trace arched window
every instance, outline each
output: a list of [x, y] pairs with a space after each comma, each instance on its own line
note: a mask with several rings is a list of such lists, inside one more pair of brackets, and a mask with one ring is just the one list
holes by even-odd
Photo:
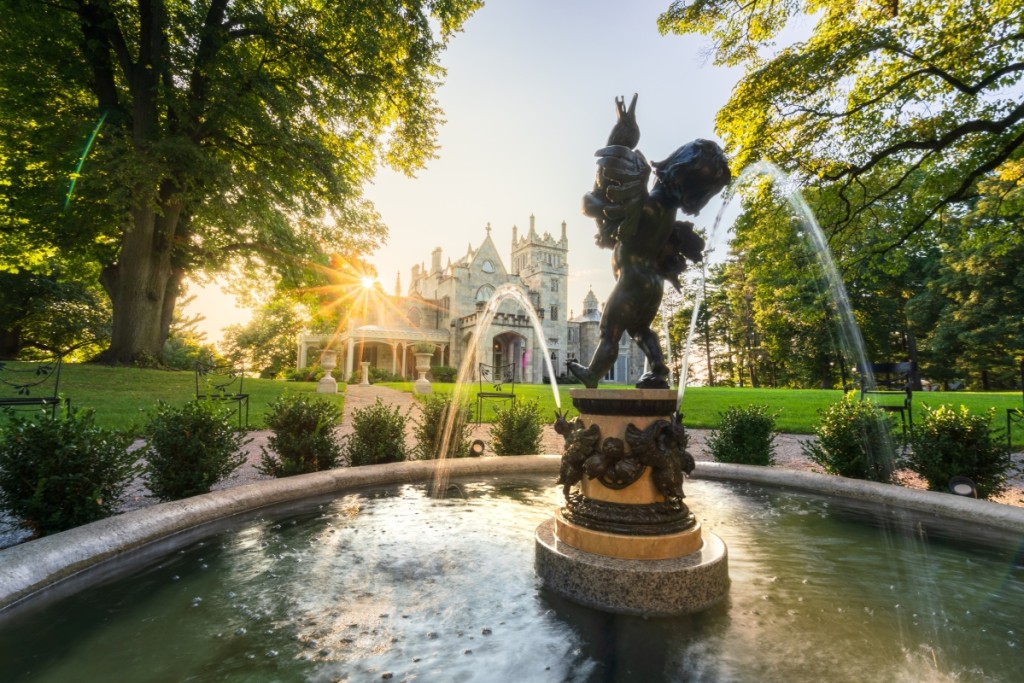
[[478, 289], [475, 297], [475, 301], [480, 302], [487, 302], [493, 297], [495, 289], [492, 285], [485, 284]]

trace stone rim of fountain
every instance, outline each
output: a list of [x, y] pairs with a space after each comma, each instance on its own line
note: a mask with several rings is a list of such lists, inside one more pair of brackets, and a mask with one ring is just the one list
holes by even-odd
[[[436, 461], [417, 461], [339, 469], [250, 484], [133, 511], [1, 550], [4, 570], [0, 577], [0, 620], [22, 608], [33, 609], [45, 597], [55, 600], [134, 568], [140, 560], [165, 554], [209, 533], [213, 524], [229, 524], [242, 515], [347, 491], [380, 486], [429, 482], [440, 471], [455, 477], [557, 473], [560, 463], [559, 455], [492, 457]], [[794, 470], [704, 462], [693, 478], [748, 482], [893, 506], [946, 518], [968, 519], [987, 528], [1024, 534], [1024, 509], [955, 495]]]

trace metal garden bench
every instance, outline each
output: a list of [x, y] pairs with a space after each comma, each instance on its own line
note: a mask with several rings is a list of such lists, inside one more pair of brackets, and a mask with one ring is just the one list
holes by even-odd
[[510, 401], [513, 407], [515, 403], [515, 363], [500, 365], [492, 365], [480, 363], [478, 368], [479, 384], [479, 391], [477, 395], [477, 424], [482, 423], [483, 402], [487, 400]]
[[[904, 437], [913, 432], [912, 408], [913, 380], [916, 365], [911, 362], [881, 363], [871, 364], [864, 368], [858, 364], [857, 369], [860, 374], [860, 400], [871, 399], [884, 411], [892, 413], [899, 413]], [[897, 404], [894, 400], [900, 400]]]
[[249, 394], [244, 392], [244, 367], [225, 364], [196, 362], [195, 367], [196, 400], [230, 401], [237, 403], [238, 422], [239, 428], [248, 427], [249, 419]]
[[[49, 358], [37, 361], [18, 361], [6, 360], [0, 361], [0, 409], [10, 408], [15, 409], [39, 407], [50, 408], [54, 416], [61, 401], [59, 394], [59, 386], [62, 363], [62, 356], [55, 355]], [[65, 404], [70, 407], [70, 399], [64, 399]]]

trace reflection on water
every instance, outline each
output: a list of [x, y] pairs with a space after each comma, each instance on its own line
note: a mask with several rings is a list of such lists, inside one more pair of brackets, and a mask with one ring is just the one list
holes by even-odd
[[1024, 612], [1024, 567], [1015, 540], [994, 535], [981, 541], [971, 528], [926, 523], [905, 513], [752, 486], [696, 481], [687, 485], [689, 507], [729, 545], [732, 586], [728, 601], [703, 614], [671, 619], [643, 619], [600, 614], [550, 595], [541, 588], [533, 573], [533, 531], [560, 502], [559, 492], [546, 478], [459, 483], [447, 499], [431, 498], [424, 486], [409, 486], [343, 496], [286, 516], [255, 520], [212, 536], [112, 584], [91, 589], [32, 614], [0, 621], [0, 681], [265, 681], [406, 680], [437, 681], [866, 681], [1017, 680], [1024, 665], [1019, 619]]

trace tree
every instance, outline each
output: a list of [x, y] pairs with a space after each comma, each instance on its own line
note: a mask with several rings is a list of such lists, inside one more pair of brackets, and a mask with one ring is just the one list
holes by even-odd
[[[1024, 358], [1024, 163], [1006, 165], [999, 177], [980, 183], [981, 197], [970, 212], [957, 222], [958, 229], [950, 235], [957, 240], [946, 245], [938, 271], [916, 303], [920, 317], [928, 328], [923, 350], [934, 365], [949, 365], [951, 370], [977, 377], [980, 388], [987, 390], [996, 386], [1013, 387], [1020, 361]], [[939, 378], [949, 379], [955, 372], [947, 372]]]
[[[746, 72], [727, 105], [718, 113], [717, 126], [738, 169], [762, 158], [775, 162], [805, 185], [817, 184], [823, 190], [815, 209], [832, 239], [847, 231], [852, 239], [869, 243], [858, 257], [871, 257], [905, 243], [912, 235], [957, 212], [977, 193], [977, 183], [1019, 153], [1024, 145], [1024, 105], [1019, 96], [1024, 67], [1024, 6], [1014, 0], [883, 0], [873, 3], [836, 0], [776, 2], [772, 0], [675, 0], [658, 21], [662, 33], [699, 33], [712, 37], [715, 63], [746, 67]], [[802, 15], [811, 15], [817, 20], [808, 39], [771, 52], [781, 31]], [[889, 234], [871, 230], [878, 210], [900, 212], [900, 225]]]
[[[73, 130], [83, 139], [94, 126], [100, 130], [77, 189], [103, 209], [82, 221], [76, 248], [100, 243], [101, 281], [112, 303], [112, 342], [105, 359], [122, 363], [160, 355], [186, 273], [219, 271], [232, 258], [251, 259], [285, 277], [325, 248], [367, 248], [385, 233], [379, 217], [361, 196], [361, 188], [380, 162], [410, 172], [434, 156], [440, 111], [433, 95], [443, 74], [437, 59], [450, 38], [481, 3], [476, 0], [416, 0], [380, 2], [297, 0], [284, 1], [70, 0], [62, 3], [14, 0], [0, 30], [0, 105], [4, 110], [3, 138], [26, 140], [3, 168], [42, 169], [33, 187], [63, 195], [75, 155], [67, 153]], [[37, 209], [15, 206], [10, 212], [30, 219], [11, 228], [22, 236], [43, 228], [56, 232], [58, 223]], [[28, 144], [34, 126], [47, 126], [55, 118], [61, 139]], [[34, 199], [28, 195], [11, 197], [12, 204]]]

